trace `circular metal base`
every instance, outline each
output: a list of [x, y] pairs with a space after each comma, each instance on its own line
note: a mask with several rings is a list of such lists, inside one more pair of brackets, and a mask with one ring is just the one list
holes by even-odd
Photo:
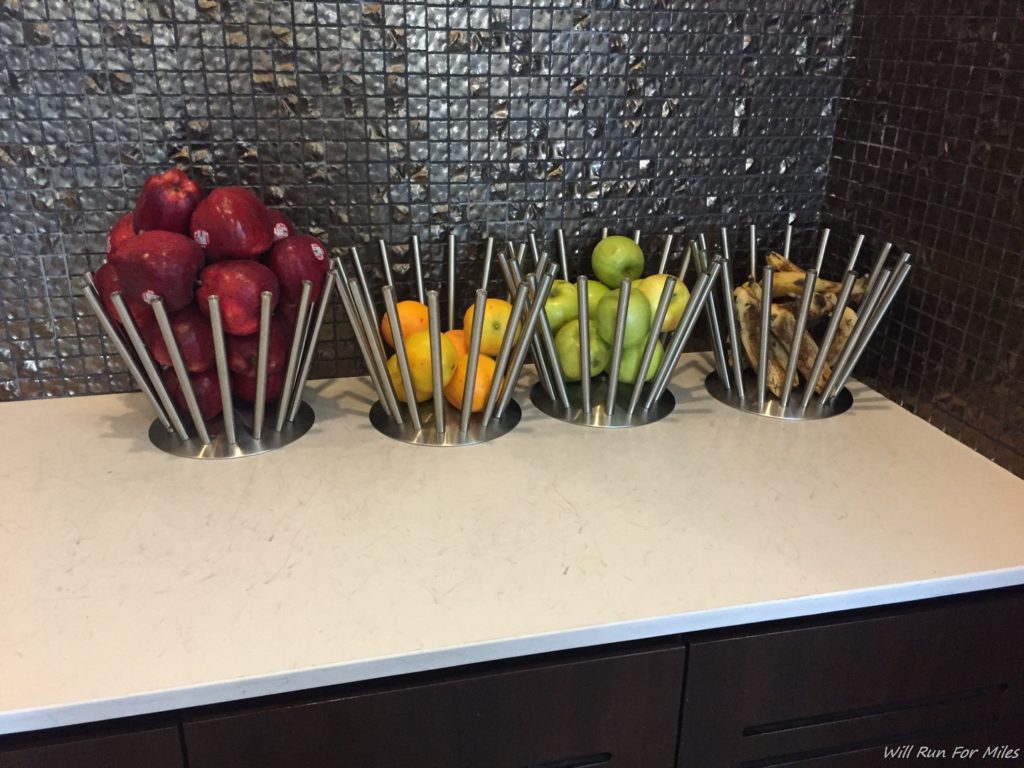
[[421, 429], [417, 431], [409, 420], [405, 404], [401, 403], [403, 423], [395, 424], [380, 401], [374, 403], [370, 410], [370, 423], [381, 433], [393, 439], [415, 445], [442, 447], [457, 447], [483, 443], [505, 435], [519, 424], [522, 413], [519, 404], [512, 398], [500, 419], [493, 417], [486, 428], [481, 426], [482, 415], [478, 413], [470, 418], [468, 432], [460, 435], [459, 426], [460, 417], [459, 410], [445, 404], [445, 431], [439, 436], [435, 427], [433, 404], [431, 400], [419, 404], [418, 409], [421, 421]]
[[716, 371], [712, 371], [705, 379], [705, 388], [717, 400], [739, 410], [767, 417], [789, 420], [813, 420], [827, 418], [841, 414], [849, 410], [853, 403], [853, 396], [845, 387], [828, 404], [821, 404], [815, 395], [811, 400], [806, 410], [802, 411], [799, 404], [804, 394], [802, 390], [793, 392], [785, 410], [773, 395], [766, 393], [766, 401], [763, 409], [759, 407], [757, 395], [757, 377], [749, 371], [744, 371], [744, 380], [745, 397], [741, 399], [734, 388], [726, 390]]
[[182, 442], [175, 433], [166, 429], [158, 419], [154, 421], [149, 430], [149, 438], [156, 447], [165, 452], [176, 456], [200, 459], [230, 459], [260, 454], [275, 450], [295, 441], [309, 431], [315, 420], [314, 410], [306, 403], [302, 401], [293, 422], [286, 421], [280, 433], [273, 428], [277, 410], [269, 408], [264, 424], [262, 439], [256, 440], [251, 436], [252, 412], [235, 410], [236, 437], [237, 441], [234, 445], [228, 443], [223, 432], [223, 421], [218, 419], [207, 424], [211, 439], [211, 444], [203, 444], [191, 431], [189, 440]]
[[571, 408], [566, 411], [558, 401], [552, 401], [541, 383], [535, 384], [531, 390], [531, 400], [536, 407], [549, 416], [575, 425], [602, 428], [624, 428], [641, 426], [661, 420], [672, 412], [676, 403], [674, 396], [667, 388], [649, 411], [641, 408], [649, 385], [645, 385], [639, 405], [631, 416], [626, 414], [633, 385], [620, 383], [616, 391], [615, 407], [610, 415], [605, 408], [608, 380], [603, 378], [591, 381], [591, 409], [589, 413], [584, 412], [582, 405], [581, 388], [579, 383], [565, 383]]

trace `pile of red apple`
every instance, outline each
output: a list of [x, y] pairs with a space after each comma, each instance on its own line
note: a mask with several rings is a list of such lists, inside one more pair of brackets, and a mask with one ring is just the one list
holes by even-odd
[[226, 345], [232, 395], [249, 403], [255, 399], [261, 292], [271, 292], [273, 312], [269, 338], [267, 401], [277, 400], [281, 392], [303, 281], [312, 282], [311, 303], [318, 299], [328, 270], [327, 249], [318, 239], [297, 233], [286, 215], [266, 208], [253, 193], [242, 187], [218, 187], [205, 196], [195, 182], [177, 168], [148, 178], [132, 212], [120, 216], [108, 235], [106, 262], [93, 274], [96, 287], [110, 317], [120, 320], [110, 296], [119, 290], [153, 358], [164, 367], [164, 383], [183, 409], [185, 404], [150, 303], [158, 297], [162, 300], [204, 419], [213, 419], [222, 409], [207, 298], [218, 295]]

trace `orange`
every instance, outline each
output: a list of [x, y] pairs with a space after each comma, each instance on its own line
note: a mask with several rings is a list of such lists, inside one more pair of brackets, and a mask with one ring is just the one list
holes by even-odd
[[[486, 299], [485, 310], [480, 348], [481, 353], [490, 356], [496, 356], [499, 352], [510, 317], [512, 306], [509, 302], [501, 299]], [[471, 333], [475, 306], [470, 306], [464, 317], [463, 333], [468, 337]]]
[[[422, 402], [430, 398], [433, 392], [429, 331], [423, 330], [406, 337], [406, 350], [415, 398], [416, 402]], [[454, 375], [457, 364], [457, 354], [451, 340], [441, 335], [441, 360], [442, 386], [448, 384]], [[398, 399], [406, 403], [406, 394], [402, 383], [396, 354], [387, 360], [387, 370]]]
[[[484, 409], [495, 371], [495, 361], [490, 357], [479, 354], [471, 410], [474, 414]], [[464, 354], [459, 357], [454, 374], [444, 390], [445, 397], [455, 408], [461, 408], [464, 394], [469, 358], [469, 354]]]
[[447, 336], [452, 342], [456, 349], [458, 355], [460, 356], [468, 354], [468, 340], [464, 331], [460, 329], [453, 329], [443, 333], [443, 335]]
[[[416, 332], [428, 329], [428, 309], [424, 304], [410, 300], [398, 302], [396, 308], [404, 339], [406, 339]], [[385, 312], [381, 322], [381, 336], [390, 347], [394, 348], [394, 341], [389, 318]]]

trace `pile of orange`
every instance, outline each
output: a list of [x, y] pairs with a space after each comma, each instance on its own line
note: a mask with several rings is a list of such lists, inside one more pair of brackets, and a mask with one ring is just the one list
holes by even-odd
[[[418, 402], [427, 401], [433, 394], [433, 388], [427, 306], [415, 301], [401, 301], [396, 306], [410, 368], [414, 399]], [[499, 299], [487, 299], [485, 306], [483, 327], [472, 399], [472, 412], [479, 412], [484, 409], [495, 371], [495, 360], [505, 336], [512, 308], [509, 302]], [[469, 339], [472, 329], [474, 310], [472, 305], [465, 314], [462, 329], [454, 329], [444, 332], [441, 337], [442, 380], [446, 399], [456, 408], [461, 408], [469, 365]], [[400, 375], [396, 354], [387, 360], [388, 373], [399, 399], [404, 402], [408, 400]], [[390, 347], [394, 347], [394, 340], [389, 320], [386, 315], [381, 322], [381, 335]]]

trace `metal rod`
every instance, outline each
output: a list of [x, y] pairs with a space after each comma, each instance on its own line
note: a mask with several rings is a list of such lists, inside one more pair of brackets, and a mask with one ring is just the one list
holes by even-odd
[[[168, 416], [168, 412], [180, 423], [169, 396], [165, 402], [140, 368], [114, 325], [108, 317], [93, 284], [87, 278], [83, 290], [83, 294], [106, 334], [117, 350], [136, 384], [145, 395], [156, 413], [158, 419], [168, 431], [172, 431], [172, 423]], [[148, 361], [153, 370], [152, 376], [159, 376], [148, 355], [139, 353], [139, 359], [145, 368]], [[187, 440], [188, 436], [183, 426], [179, 432], [176, 423], [173, 428], [182, 440]], [[123, 304], [120, 293], [114, 295]], [[130, 315], [125, 307], [125, 313], [131, 323]], [[114, 299], [115, 307], [120, 314], [120, 309]], [[129, 325], [122, 319], [127, 331]], [[134, 331], [134, 323], [130, 326]]]
[[693, 330], [703, 305], [711, 293], [715, 282], [724, 271], [722, 260], [715, 260], [707, 273], [700, 275], [694, 286], [693, 294], [678, 328], [674, 333], [664, 354], [662, 363], [657, 372], [643, 404], [643, 410], [649, 410], [663, 393]]
[[374, 307], [372, 295], [369, 289], [358, 250], [355, 246], [351, 246], [351, 253], [357, 276], [365, 302], [365, 306], [369, 316], [372, 321], [372, 325], [375, 333], [380, 326], [380, 319]]
[[750, 270], [749, 279], [756, 282], [757, 276], [757, 270], [756, 247], [757, 240], [756, 233], [756, 225], [750, 223], [749, 228], [749, 248]]
[[[708, 296], [704, 309], [704, 315], [710, 331], [716, 367], [720, 379], [726, 390], [731, 390], [731, 385], [726, 354], [723, 341], [717, 308], [717, 301], [713, 291]], [[691, 241], [690, 248], [696, 263], [698, 274], [702, 274], [708, 271], [707, 255], [705, 250], [699, 248], [695, 242]], [[688, 253], [687, 264], [689, 259]]]
[[814, 362], [811, 374], [805, 386], [800, 405], [802, 411], [806, 410], [814, 393], [817, 383], [821, 376], [828, 357], [828, 353], [836, 334], [856, 280], [856, 274], [851, 268], [845, 275], [836, 305], [818, 350], [818, 354]]
[[608, 227], [603, 227], [601, 230], [601, 239], [604, 239], [608, 237], [608, 233], [609, 231]]
[[741, 400], [745, 399], [745, 390], [742, 375], [742, 363], [740, 355], [739, 341], [732, 281], [732, 265], [729, 259], [727, 230], [723, 227], [721, 231], [721, 240], [724, 264], [721, 270], [721, 282], [723, 309], [726, 315], [727, 327], [729, 336], [731, 357], [736, 390]]
[[521, 340], [512, 359], [510, 374], [502, 392], [494, 415], [500, 419], [511, 400], [515, 387], [523, 366], [527, 353], [536, 330], [538, 321], [544, 309], [544, 305], [549, 295], [557, 268], [553, 264], [544, 274], [534, 294]]
[[393, 286], [393, 280], [389, 257], [387, 251], [387, 246], [384, 239], [379, 239], [378, 242], [379, 250], [382, 263], [385, 280], [388, 286]]
[[[809, 311], [817, 279], [817, 269], [808, 269], [805, 274], [804, 286], [797, 315], [793, 340], [791, 344], [780, 401], [783, 412], [787, 407], [792, 390], [794, 377], [796, 373]], [[770, 301], [770, 294], [767, 299]]]
[[[460, 435], [468, 432], [472, 409], [479, 360], [484, 318], [486, 308], [487, 294], [486, 290], [477, 290], [474, 308], [474, 314], [469, 343], [467, 365], [464, 380], [464, 387], [460, 415]], [[505, 332], [513, 332], [507, 328]]]
[[658, 341], [658, 336], [672, 299], [677, 280], [670, 276], [665, 281], [654, 316], [650, 332], [640, 360], [639, 367], [627, 409], [627, 415], [632, 416], [639, 402], [645, 382], [646, 374], [652, 360]]
[[191, 383], [190, 377], [186, 367], [169, 321], [168, 315], [164, 307], [162, 298], [155, 297], [147, 302], [153, 310], [158, 326], [172, 362], [172, 366], [178, 379], [187, 407], [195, 427], [198, 437], [203, 444], [209, 444], [211, 440]]
[[455, 306], [456, 284], [456, 241], [454, 233], [449, 232], [447, 240], [447, 302], [448, 330], [455, 330]]
[[[532, 343], [532, 356], [534, 360], [534, 364], [542, 384], [551, 401], [555, 401], [556, 395], [552, 382], [552, 374], [549, 370], [547, 359], [544, 354], [541, 339], [535, 337]], [[537, 283], [536, 275], [530, 273], [526, 276], [532, 279], [524, 280], [520, 264], [514, 260], [510, 266], [514, 280], [517, 285], [523, 284], [527, 285], [529, 299], [533, 298]], [[541, 326], [547, 326], [545, 315], [545, 321]], [[555, 364], [557, 365], [557, 359], [553, 358]]]
[[791, 246], [793, 230], [793, 226], [792, 222], [793, 216], [790, 214], [787, 221], [783, 250], [783, 256], [786, 260], [790, 259]]
[[549, 257], [547, 252], [545, 251], [537, 258], [536, 267], [533, 273], [538, 281], [549, 263]]
[[672, 233], [667, 233], [663, 244], [662, 251], [659, 263], [658, 274], [662, 274], [665, 273], [673, 242], [674, 236]]
[[841, 374], [852, 356], [874, 309], [879, 301], [892, 274], [892, 270], [885, 268], [880, 273], [871, 292], [866, 293], [858, 312], [858, 318], [847, 339], [832, 372], [832, 376], [819, 397], [820, 402], [825, 403], [832, 399], [841, 389], [836, 385], [841, 378]]
[[257, 370], [253, 427], [252, 434], [255, 440], [262, 439], [265, 417], [268, 368], [269, 339], [273, 294], [269, 291], [262, 291], [261, 296], [259, 333], [258, 341]]
[[307, 336], [307, 343], [303, 356], [298, 379], [289, 408], [288, 421], [293, 422], [298, 414], [298, 410], [302, 401], [302, 394], [307, 383], [315, 353], [316, 343], [320, 333], [328, 304], [333, 293], [333, 288], [336, 277], [333, 271], [328, 271], [322, 291], [319, 304], [310, 330]]
[[342, 301], [343, 307], [352, 329], [378, 399], [383, 405], [387, 402], [365, 335], [362, 324], [355, 309], [349, 283], [340, 259], [335, 259], [334, 265], [337, 276], [336, 286], [338, 294]]
[[[406, 407], [409, 413], [410, 421], [417, 432], [422, 428], [415, 392], [412, 381], [407, 353], [400, 319], [396, 305], [393, 286], [383, 286], [385, 309], [391, 327], [399, 373], [405, 396]], [[434, 364], [433, 357], [430, 363]]]
[[279, 399], [276, 417], [275, 430], [279, 433], [284, 427], [288, 412], [288, 407], [294, 387], [294, 379], [298, 365], [309, 308], [312, 283], [308, 280], [303, 280], [298, 309], [298, 313], [289, 355], [287, 362], [282, 391]]
[[526, 243], [524, 242], [519, 244], [515, 259], [516, 262], [521, 268], [524, 262], [526, 247]]
[[446, 405], [443, 390], [443, 377], [441, 367], [441, 321], [439, 305], [439, 296], [436, 290], [427, 291], [428, 321], [430, 344], [432, 384], [433, 390], [432, 397], [434, 413], [435, 429], [439, 442], [445, 433], [446, 427]]
[[857, 363], [864, 352], [877, 328], [890, 306], [896, 294], [905, 280], [911, 268], [909, 263], [903, 262], [896, 268], [897, 270], [888, 282], [884, 295], [869, 320], [869, 324], [859, 340], [857, 347], [842, 371], [835, 387], [835, 393], [841, 391], [848, 381]]
[[509, 261], [501, 249], [497, 250], [497, 256], [510, 301], [516, 292], [516, 285], [510, 268]]
[[502, 382], [515, 344], [515, 329], [519, 327], [529, 294], [529, 290], [527, 284], [521, 284], [516, 291], [506, 332], [503, 337], [496, 360], [494, 375], [488, 394], [481, 426], [486, 427], [490, 421], [502, 386]]
[[[534, 232], [528, 232], [528, 239], [531, 255], [533, 259], [535, 267], [540, 264], [540, 256]], [[541, 274], [538, 270], [537, 275]]]
[[[535, 335], [533, 342], [533, 356], [542, 384], [553, 403], [557, 399], [565, 409], [569, 408], [569, 403], [564, 376], [558, 358], [553, 339], [553, 334], [547, 321], [546, 314], [542, 313], [542, 316], [538, 323], [539, 333]], [[531, 273], [527, 277], [526, 281], [531, 297], [536, 295], [537, 280], [535, 275]]]
[[851, 251], [851, 252], [844, 274], [853, 271], [865, 239], [865, 235], [859, 234]]
[[639, 245], [640, 240], [641, 236], [641, 229], [634, 229], [633, 235], [633, 239], [635, 243]]
[[691, 262], [691, 259], [697, 247], [695, 243], [691, 241], [685, 252], [682, 264], [679, 273], [679, 281], [684, 281]]
[[570, 279], [567, 264], [567, 252], [563, 228], [559, 227], [556, 232], [558, 249], [561, 268], [562, 270], [562, 279], [569, 281]]
[[421, 304], [424, 303], [424, 287], [420, 247], [418, 236], [414, 234], [412, 237], [411, 244], [418, 300]]
[[766, 399], [767, 378], [771, 317], [771, 299], [774, 275], [775, 269], [767, 264], [763, 267], [762, 276], [760, 330], [758, 357], [757, 388], [759, 410], [764, 411]]
[[605, 408], [608, 415], [613, 414], [615, 406], [624, 339], [626, 322], [628, 315], [628, 306], [631, 290], [631, 281], [628, 277], [620, 282], [618, 302], [616, 312], [615, 328], [611, 356]]
[[862, 305], [875, 288], [884, 267], [885, 262], [892, 247], [892, 243], [886, 242], [880, 251], [875, 261], [868, 279], [867, 285], [865, 289], [864, 299], [862, 299]]
[[486, 291], [490, 280], [490, 275], [493, 257], [494, 243], [493, 237], [487, 236], [486, 243], [483, 270], [481, 281], [481, 288]]
[[822, 231], [820, 243], [815, 262], [814, 270], [816, 274], [820, 274], [822, 267], [830, 232], [830, 228], [824, 228]]
[[582, 407], [585, 414], [589, 415], [591, 411], [590, 341], [589, 334], [589, 308], [587, 283], [589, 279], [584, 275], [579, 275], [576, 283], [578, 303], [579, 345], [580, 380]]
[[402, 424], [403, 420], [400, 411], [390, 377], [388, 374], [381, 346], [377, 342], [376, 329], [371, 323], [368, 310], [362, 297], [358, 295], [357, 286], [354, 280], [349, 280], [349, 292], [354, 312], [362, 328], [370, 358], [376, 370], [384, 398], [383, 403], [395, 424]]
[[212, 331], [217, 373], [222, 405], [223, 420], [226, 440], [229, 445], [235, 445], [237, 441], [234, 418], [233, 401], [230, 384], [230, 374], [228, 366], [223, 327], [218, 296], [212, 294], [208, 299], [209, 315]]
[[[555, 401], [556, 395], [552, 382], [552, 374], [549, 370], [547, 360], [544, 355], [541, 339], [535, 337], [532, 343], [532, 356], [534, 360], [534, 364], [542, 384], [551, 401]], [[510, 266], [516, 285], [526, 284], [528, 289], [528, 295], [531, 301], [534, 295], [537, 283], [536, 275], [530, 273], [526, 276], [533, 279], [524, 280], [520, 264], [514, 260]], [[547, 326], [545, 315], [545, 321], [542, 325]], [[555, 364], [557, 365], [557, 359], [553, 358]]]

